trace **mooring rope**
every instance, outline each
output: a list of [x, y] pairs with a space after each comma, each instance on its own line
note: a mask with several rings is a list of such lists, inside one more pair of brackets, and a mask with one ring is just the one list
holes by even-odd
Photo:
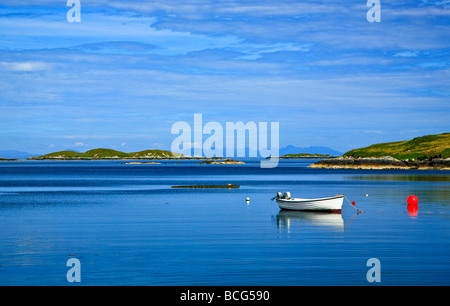
[[344, 196], [345, 198], [351, 206], [352, 207], [358, 211], [358, 212], [363, 213], [365, 212], [355, 207], [348, 199], [344, 194]]

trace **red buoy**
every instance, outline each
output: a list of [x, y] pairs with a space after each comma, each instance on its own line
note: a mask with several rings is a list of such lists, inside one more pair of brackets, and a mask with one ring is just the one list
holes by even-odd
[[353, 200], [352, 205], [355, 206], [356, 204], [355, 200], [354, 202]]
[[418, 205], [418, 201], [419, 202], [417, 197], [414, 195], [410, 195], [407, 199], [407, 204], [410, 205]]

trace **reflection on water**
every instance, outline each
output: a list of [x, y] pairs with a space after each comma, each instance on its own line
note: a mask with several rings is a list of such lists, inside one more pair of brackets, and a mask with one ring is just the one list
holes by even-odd
[[410, 217], [414, 218], [418, 216], [418, 209], [419, 209], [418, 205], [408, 205], [407, 207], [408, 213], [410, 216]]
[[297, 211], [281, 210], [276, 217], [278, 230], [285, 229], [290, 232], [292, 226], [315, 226], [324, 228], [328, 229], [332, 231], [344, 231], [344, 221], [341, 213], [315, 212]]

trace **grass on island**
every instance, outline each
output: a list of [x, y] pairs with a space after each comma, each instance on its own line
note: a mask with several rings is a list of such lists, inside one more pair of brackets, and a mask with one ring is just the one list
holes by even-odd
[[400, 160], [429, 160], [437, 158], [450, 158], [450, 133], [442, 133], [444, 134], [421, 136], [423, 137], [417, 137], [411, 140], [376, 144], [363, 148], [352, 150], [344, 154], [344, 156], [357, 158], [360, 157], [379, 157], [390, 156]]
[[130, 158], [134, 159], [143, 158], [159, 158], [176, 157], [180, 157], [182, 154], [175, 154], [169, 151], [161, 150], [147, 150], [138, 152], [128, 153], [123, 152], [110, 149], [95, 149], [82, 153], [71, 151], [64, 151], [56, 152], [37, 157], [31, 159], [92, 159], [111, 158], [123, 159]]

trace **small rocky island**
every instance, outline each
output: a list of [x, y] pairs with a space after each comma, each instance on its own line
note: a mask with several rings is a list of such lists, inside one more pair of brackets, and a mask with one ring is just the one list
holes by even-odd
[[388, 143], [377, 144], [367, 147], [350, 151], [346, 153], [341, 157], [324, 159], [309, 166], [311, 168], [344, 169], [408, 169], [431, 170], [450, 170], [450, 133], [435, 135], [429, 135], [415, 138], [411, 140]]
[[162, 164], [158, 162], [126, 162], [121, 164], [130, 165], [138, 165], [136, 164], [142, 165], [140, 164], [148, 165], [148, 164], [152, 165], [157, 164]]
[[0, 162], [3, 161], [20, 161], [20, 159], [11, 159], [1, 158], [0, 156]]
[[279, 157], [279, 159], [320, 159], [338, 157], [336, 156], [320, 154], [298, 153], [300, 154], [287, 154]]
[[209, 160], [203, 161], [197, 164], [222, 164], [226, 165], [239, 164], [245, 164], [244, 162], [240, 161], [238, 161], [230, 159], [227, 159], [223, 160]]

